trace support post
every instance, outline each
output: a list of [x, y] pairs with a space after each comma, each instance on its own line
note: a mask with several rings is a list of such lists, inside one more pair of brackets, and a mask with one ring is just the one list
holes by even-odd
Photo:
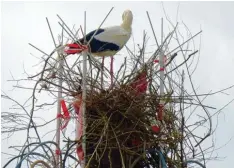
[[[83, 123], [82, 130], [82, 147], [84, 154], [84, 158], [82, 162], [81, 163], [81, 167], [84, 168], [85, 168], [86, 164], [86, 85], [87, 69], [87, 61], [88, 55], [87, 57], [88, 51], [89, 50], [86, 50], [82, 52], [83, 58], [83, 71], [82, 88], [82, 119], [82, 125]], [[86, 42], [86, 10], [84, 13], [84, 34], [85, 44]]]
[[[160, 110], [159, 108], [160, 118], [158, 119], [162, 120], [163, 118], [164, 101], [162, 98], [164, 95], [164, 70], [165, 72], [164, 67], [165, 69], [164, 64], [164, 56], [163, 45], [162, 47], [163, 43], [163, 18], [161, 18], [161, 42], [160, 53], [159, 57], [160, 71], [160, 99], [161, 97], [159, 105]], [[159, 162], [159, 167], [162, 168], [161, 159]], [[161, 146], [160, 148], [160, 152], [162, 152]]]
[[[181, 118], [182, 116], [181, 121], [181, 133], [182, 137], [185, 137], [183, 136], [184, 132], [184, 69], [182, 72], [182, 76], [181, 91], [181, 100], [180, 104]], [[181, 150], [180, 148], [181, 159], [180, 157], [181, 161], [181, 168], [184, 168], [185, 167], [184, 162], [183, 147], [183, 138], [182, 138], [180, 142], [180, 146]]]
[[164, 94], [164, 54], [162, 44], [163, 46], [163, 17], [161, 20], [161, 47], [160, 47], [161, 49], [159, 58], [160, 70], [160, 96], [163, 96]]
[[86, 114], [85, 116], [86, 112], [86, 83], [87, 67], [87, 51], [83, 51], [82, 53], [83, 57], [83, 71], [82, 88], [82, 114], [83, 128], [82, 133], [83, 131], [82, 135], [83, 133], [82, 140], [82, 146], [84, 153], [84, 159], [81, 163], [81, 167], [84, 168], [85, 168], [86, 158]]
[[[163, 45], [163, 17], [161, 20], [161, 42], [160, 53], [159, 57], [160, 71], [160, 97], [162, 98], [164, 94], [164, 74], [165, 76], [164, 72], [165, 70], [164, 67], [165, 69], [164, 62], [164, 53], [162, 45]], [[159, 120], [162, 120], [163, 118], [163, 111], [162, 113], [164, 106], [164, 102], [161, 98], [160, 100], [160, 110], [159, 110], [161, 114], [159, 114], [160, 116]]]
[[[59, 55], [59, 59], [58, 74], [59, 78], [58, 85], [59, 85], [58, 90], [57, 107], [57, 115], [58, 116], [61, 114], [61, 104], [60, 102], [62, 98], [62, 78], [63, 74], [62, 76], [63, 70], [63, 59], [61, 55]], [[58, 117], [57, 118], [56, 129], [56, 142], [59, 148], [56, 149], [57, 152], [61, 152], [59, 151], [60, 145], [60, 129], [61, 121], [60, 117]], [[63, 163], [59, 163], [59, 157], [60, 157], [59, 153], [56, 153], [56, 158], [55, 156], [56, 162], [56, 164], [58, 168], [60, 164], [61, 164]]]

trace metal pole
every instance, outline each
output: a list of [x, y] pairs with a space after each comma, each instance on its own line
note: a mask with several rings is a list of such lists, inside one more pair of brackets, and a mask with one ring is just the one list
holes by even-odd
[[[57, 106], [57, 116], [61, 114], [61, 106], [60, 102], [62, 98], [62, 81], [63, 65], [63, 60], [60, 55], [60, 57], [58, 71], [59, 80], [58, 82], [59, 88], [58, 86], [58, 91]], [[57, 148], [57, 150], [61, 150], [59, 149], [60, 147], [60, 130], [61, 120], [58, 116], [56, 126], [56, 142], [59, 148]], [[60, 162], [59, 164], [59, 156], [61, 155], [56, 154], [56, 164], [58, 168], [60, 163], [61, 164]]]
[[[164, 108], [164, 102], [162, 98], [164, 94], [164, 58], [163, 45], [162, 47], [163, 43], [163, 17], [161, 20], [161, 46], [159, 58], [160, 70], [160, 99], [161, 97], [160, 102], [160, 108], [164, 109], [162, 108]], [[159, 165], [160, 168], [162, 167], [161, 161], [160, 159], [159, 163], [160, 167]], [[161, 118], [162, 120], [163, 116], [163, 113], [160, 109], [160, 112], [162, 112], [162, 114], [159, 115], [162, 115]], [[161, 146], [160, 148], [160, 152], [162, 152]]]
[[[82, 147], [84, 154], [84, 158], [82, 162], [81, 163], [81, 167], [84, 168], [85, 168], [86, 162], [86, 131], [86, 100], [86, 84], [87, 68], [87, 56], [88, 52], [87, 50], [82, 52], [83, 58], [83, 71], [82, 88], [82, 125], [83, 123], [82, 132], [83, 136], [82, 137]], [[86, 41], [86, 10], [84, 13], [84, 33], [85, 43]]]
[[[164, 74], [165, 76], [164, 71], [165, 71], [164, 68], [165, 68], [164, 65], [164, 53], [162, 45], [163, 45], [163, 19], [162, 17], [161, 24], [161, 44], [159, 57], [160, 73], [160, 94], [159, 92], [160, 96], [160, 106], [164, 107], [163, 106], [164, 104], [164, 100], [162, 98], [164, 94]], [[162, 116], [163, 119], [163, 114], [161, 114]]]
[[86, 132], [86, 114], [85, 116], [86, 110], [86, 83], [87, 67], [87, 51], [84, 51], [82, 52], [83, 56], [83, 71], [82, 88], [82, 115], [83, 125], [83, 129], [82, 133], [83, 131], [82, 142], [82, 146], [84, 153], [84, 159], [81, 164], [82, 168], [85, 168], [86, 158], [86, 134], [85, 136]]
[[[163, 96], [164, 94], [164, 54], [162, 46], [161, 47], [160, 56], [159, 56], [160, 72], [160, 96]], [[161, 24], [161, 45], [163, 45], [163, 19], [162, 17]], [[160, 101], [160, 102], [165, 103], [161, 101], [163, 100]]]
[[[185, 137], [183, 136], [184, 132], [184, 69], [182, 72], [182, 76], [181, 91], [181, 100], [180, 104], [181, 118], [182, 116], [181, 121], [181, 131], [182, 137]], [[180, 146], [181, 150], [180, 148], [181, 158], [181, 168], [184, 168], [185, 167], [184, 162], [183, 147], [183, 138], [182, 139], [180, 143]]]

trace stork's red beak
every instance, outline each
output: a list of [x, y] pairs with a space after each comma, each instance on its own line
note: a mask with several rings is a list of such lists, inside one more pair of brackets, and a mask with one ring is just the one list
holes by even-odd
[[80, 53], [88, 48], [87, 47], [87, 46], [82, 45], [74, 43], [70, 44], [67, 44], [64, 50], [65, 53], [68, 54], [73, 54]]

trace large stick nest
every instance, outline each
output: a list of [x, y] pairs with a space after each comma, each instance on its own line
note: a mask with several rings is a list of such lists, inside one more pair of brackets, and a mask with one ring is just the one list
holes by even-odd
[[[141, 86], [147, 84], [146, 76], [142, 79], [142, 75], [146, 74], [145, 70], [137, 73], [135, 79], [131, 82], [110, 89], [98, 91], [89, 90], [87, 91], [86, 110], [86, 132], [87, 162], [90, 167], [122, 167], [124, 163], [128, 167], [142, 167], [146, 158], [143, 155], [146, 149], [153, 148], [158, 148], [159, 143], [163, 143], [165, 147], [174, 146], [181, 140], [173, 135], [172, 134], [176, 131], [172, 131], [174, 123], [176, 119], [171, 111], [166, 109], [164, 110], [165, 122], [167, 126], [162, 133], [161, 131], [152, 129], [152, 126], [159, 128], [160, 123], [157, 119], [157, 114], [160, 98], [157, 93], [157, 91], [153, 92], [148, 92], [142, 91]], [[136, 158], [141, 161], [136, 162]]]

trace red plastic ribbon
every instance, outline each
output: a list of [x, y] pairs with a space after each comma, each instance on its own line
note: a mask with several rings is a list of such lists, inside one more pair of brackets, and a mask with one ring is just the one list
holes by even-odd
[[70, 117], [70, 114], [68, 110], [64, 100], [61, 100], [61, 103], [60, 101], [62, 109], [64, 113], [64, 117], [66, 118]]
[[164, 71], [164, 68], [161, 68], [158, 70], [163, 71]]
[[63, 99], [60, 101], [63, 113], [64, 114], [59, 114], [58, 113], [57, 118], [61, 118], [65, 120], [65, 124], [63, 126], [62, 125], [60, 129], [62, 130], [67, 127], [68, 124], [70, 119], [70, 114], [68, 110], [64, 100]]
[[145, 93], [147, 89], [148, 84], [147, 77], [147, 72], [144, 71], [140, 74], [139, 74], [135, 80], [129, 85], [134, 89], [135, 89], [138, 95], [142, 93]]
[[158, 120], [162, 121], [163, 119], [163, 115], [164, 105], [163, 104], [159, 104], [158, 107]]
[[59, 114], [58, 113], [57, 118], [63, 118], [63, 114]]
[[[164, 63], [168, 62], [167, 61], [167, 56], [165, 54], [164, 56], [163, 60], [164, 58]], [[157, 60], [154, 60], [154, 63], [159, 63], [159, 62], [158, 58]]]
[[83, 160], [84, 158], [84, 152], [82, 146], [83, 145], [79, 145], [76, 149], [76, 152], [79, 158], [79, 160]]
[[[164, 65], [167, 61], [167, 58], [165, 54], [163, 60], [164, 58]], [[164, 71], [166, 69], [163, 67], [158, 70], [160, 71]], [[159, 63], [159, 60], [154, 60], [154, 63]]]
[[159, 127], [155, 125], [151, 127], [152, 131], [156, 133], [159, 133], [160, 131], [160, 127]]
[[[81, 94], [76, 98], [78, 99], [73, 102], [73, 106], [75, 110], [78, 120], [79, 126], [78, 124], [77, 135], [76, 139], [79, 140], [80, 140], [81, 137], [83, 133], [83, 127], [82, 112], [82, 107], [81, 109], [82, 101], [82, 96]], [[79, 145], [78, 147], [77, 145], [76, 151], [77, 155], [79, 158], [79, 160], [83, 160], [84, 158], [84, 153], [83, 149], [81, 145]]]
[[56, 155], [60, 155], [61, 153], [62, 152], [58, 149], [56, 149], [55, 152]]
[[85, 50], [89, 48], [85, 45], [82, 45], [74, 43], [71, 44], [69, 44], [65, 45], [69, 48], [65, 48], [64, 51], [66, 54], [73, 54], [80, 53]]

